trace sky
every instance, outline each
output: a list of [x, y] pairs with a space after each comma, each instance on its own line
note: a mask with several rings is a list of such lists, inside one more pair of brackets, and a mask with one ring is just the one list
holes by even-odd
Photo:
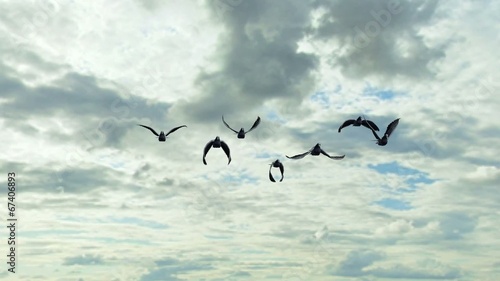
[[[499, 1], [376, 0], [370, 1], [313, 0], [249, 0], [171, 1], [149, 0], [95, 1], [53, 0], [12, 1], [1, 1], [0, 26], [0, 122], [2, 150], [0, 164], [5, 186], [8, 172], [16, 172], [17, 257], [16, 274], [10, 273], [6, 264], [7, 242], [2, 243], [3, 266], [0, 270], [1, 280], [208, 280], [428, 281], [432, 280], [495, 281], [500, 277], [500, 195], [499, 124], [495, 114], [500, 107]], [[350, 126], [337, 133], [343, 121], [363, 116], [379, 125], [381, 135], [391, 121], [401, 118], [387, 145], [378, 146], [368, 128]], [[207, 155], [208, 166], [202, 163], [203, 147], [218, 135], [231, 148], [231, 164], [220, 148], [212, 148]], [[309, 150], [318, 142], [329, 155], [345, 155], [343, 161], [309, 155], [299, 161], [286, 158]], [[284, 181], [273, 183], [268, 179], [269, 164], [278, 159], [285, 165]], [[222, 123], [221, 116], [235, 129], [249, 129], [259, 115], [261, 124], [241, 140]], [[139, 123], [163, 131], [186, 124], [162, 142]], [[279, 170], [273, 167], [274, 178], [280, 178]], [[6, 223], [7, 207], [0, 214]], [[2, 236], [9, 236], [4, 226]]]

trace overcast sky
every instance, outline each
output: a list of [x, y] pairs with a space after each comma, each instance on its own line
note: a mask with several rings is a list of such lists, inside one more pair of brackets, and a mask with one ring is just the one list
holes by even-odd
[[[2, 1], [0, 17], [0, 122], [2, 150], [0, 164], [5, 184], [7, 171], [17, 173], [18, 265], [15, 278], [3, 261], [0, 278], [23, 280], [346, 280], [452, 280], [495, 281], [500, 275], [500, 201], [499, 120], [496, 114], [500, 106], [499, 1], [449, 1], [233, 0], [185, 1], [135, 0], [109, 1], [34, 0], [30, 1]], [[377, 146], [369, 129], [351, 126], [336, 132], [343, 121], [363, 115], [377, 124], [382, 135], [390, 121], [401, 119], [387, 146]], [[232, 159], [230, 166], [220, 147], [209, 150], [206, 167], [202, 162], [204, 144], [218, 136], [230, 146]], [[285, 158], [308, 150], [318, 143], [330, 155], [346, 155], [343, 160], [333, 160], [321, 155], [295, 160]], [[284, 182], [269, 182], [268, 165], [278, 158], [285, 166]], [[234, 129], [249, 129], [259, 115], [262, 123], [242, 140], [222, 124], [221, 115]], [[148, 130], [136, 125], [148, 125], [161, 132], [185, 124], [162, 143]], [[273, 167], [274, 178], [280, 178], [279, 170]], [[4, 261], [8, 246], [5, 242], [2, 249]]]

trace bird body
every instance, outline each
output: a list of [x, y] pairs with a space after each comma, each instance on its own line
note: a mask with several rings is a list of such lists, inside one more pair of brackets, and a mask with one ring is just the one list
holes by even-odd
[[269, 173], [269, 177], [270, 181], [275, 182], [275, 180], [273, 176], [272, 177], [271, 169], [272, 167], [279, 168], [281, 173], [281, 178], [280, 183], [283, 180], [284, 176], [284, 167], [282, 163], [281, 163], [278, 158], [277, 160], [270, 164]]
[[397, 119], [393, 121], [388, 125], [386, 130], [382, 138], [379, 137], [376, 132], [372, 129], [371, 130], [373, 134], [376, 139], [378, 145], [380, 146], [384, 146], [388, 143], [388, 139], [393, 132], [396, 128], [399, 122], [399, 119], [401, 118], [397, 118]]
[[319, 143], [318, 142], [315, 146], [308, 151], [304, 153], [296, 155], [291, 157], [287, 156], [286, 157], [290, 159], [300, 159], [304, 157], [309, 154], [310, 154], [313, 156], [317, 156], [321, 154], [322, 154], [330, 158], [330, 159], [339, 160], [343, 159], [345, 156], [346, 155], [338, 156], [331, 156], [324, 151], [321, 147]]
[[164, 131], [160, 131], [160, 133], [158, 133], [152, 128], [151, 127], [139, 124], [138, 125], [148, 129], [155, 135], [157, 136], [159, 141], [162, 142], [166, 141], [167, 136], [170, 134], [183, 127], [187, 127], [186, 125], [182, 125], [174, 128], [169, 131], [169, 132], [165, 134]]
[[356, 120], [352, 119], [347, 120], [339, 127], [338, 132], [340, 133], [342, 128], [346, 127], [350, 125], [357, 127], [361, 126], [362, 125], [367, 128], [372, 129], [372, 128], [377, 131], [379, 131], [379, 129], [376, 124], [369, 120], [362, 119], [362, 118], [360, 115]]
[[203, 160], [203, 162], [206, 166], [207, 164], [207, 163], [205, 159], [207, 154], [212, 147], [215, 148], [222, 148], [228, 158], [228, 165], [229, 165], [231, 161], [230, 150], [227, 144], [223, 141], [222, 142], [218, 136], [215, 136], [217, 137], [213, 140], [209, 141], [206, 145], [204, 149]]
[[237, 136], [239, 139], [243, 139], [245, 138], [245, 134], [248, 133], [257, 127], [260, 123], [260, 117], [257, 118], [257, 119], [249, 130], [245, 132], [244, 128], [242, 128], [238, 131], [237, 131], [233, 129], [228, 125], [224, 119], [223, 115], [222, 118], [222, 120], [226, 127], [233, 131], [233, 132], [237, 134]]

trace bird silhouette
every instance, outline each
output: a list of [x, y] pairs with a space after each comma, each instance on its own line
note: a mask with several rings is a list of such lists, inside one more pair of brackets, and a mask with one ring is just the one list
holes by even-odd
[[179, 126], [172, 129], [166, 134], [165, 135], [164, 131], [160, 131], [159, 135], [155, 130], [150, 127], [144, 125], [138, 124], [138, 125], [148, 129], [155, 135], [157, 136], [160, 142], [164, 142], [169, 134], [173, 133], [174, 132], [180, 128], [184, 127], [188, 127], [185, 125]]
[[399, 122], [400, 117], [390, 123], [387, 127], [387, 128], [382, 138], [379, 137], [375, 131], [371, 128], [370, 128], [372, 132], [376, 139], [378, 145], [380, 146], [384, 146], [388, 143], [388, 139], [393, 132], [396, 128]]
[[281, 173], [281, 178], [280, 183], [283, 180], [284, 176], [284, 167], [282, 163], [281, 163], [278, 158], [277, 160], [270, 164], [269, 173], [269, 179], [273, 182], [275, 182], [273, 175], [272, 177], [271, 168], [274, 167], [279, 168]]
[[367, 128], [372, 129], [372, 127], [375, 131], [379, 131], [379, 129], [376, 125], [376, 124], [369, 120], [362, 119], [362, 118], [360, 115], [356, 120], [352, 119], [347, 120], [339, 127], [338, 132], [339, 134], [341, 131], [341, 129], [350, 125], [352, 125], [356, 127], [358, 127], [362, 125]]
[[221, 147], [227, 156], [228, 158], [228, 165], [229, 165], [231, 161], [230, 150], [227, 144], [223, 141], [222, 142], [218, 136], [215, 136], [217, 137], [213, 140], [209, 141], [206, 145], [204, 149], [203, 160], [203, 162], [206, 166], [207, 164], [207, 163], [205, 159], [207, 154], [209, 151], [211, 147], [218, 148], [220, 148]]
[[226, 127], [230, 129], [231, 130], [236, 133], [238, 138], [243, 139], [245, 138], [245, 134], [248, 133], [257, 127], [260, 123], [260, 117], [257, 118], [257, 119], [249, 130], [245, 132], [244, 129], [245, 128], [241, 128], [239, 132], [233, 129], [228, 125], [224, 119], [223, 115], [222, 117], [222, 120]]
[[312, 156], [317, 156], [320, 154], [322, 154], [330, 158], [331, 159], [340, 160], [344, 158], [345, 156], [346, 155], [338, 156], [331, 156], [326, 153], [320, 146], [320, 143], [317, 143], [315, 146], [308, 151], [302, 154], [299, 154], [291, 157], [287, 156], [286, 157], [290, 159], [300, 159], [304, 157], [309, 154], [314, 155]]

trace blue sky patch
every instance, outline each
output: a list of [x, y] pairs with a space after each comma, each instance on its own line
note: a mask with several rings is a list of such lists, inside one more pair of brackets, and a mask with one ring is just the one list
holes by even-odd
[[394, 161], [395, 162], [384, 163], [375, 165], [369, 164], [368, 168], [372, 169], [382, 174], [395, 174], [401, 176], [407, 177], [404, 182], [410, 186], [410, 189], [406, 189], [403, 191], [410, 192], [414, 191], [418, 184], [433, 184], [436, 180], [428, 178], [428, 173], [423, 172], [419, 170], [410, 168], [404, 167], [400, 165]]
[[228, 182], [247, 183], [257, 183], [258, 179], [257, 177], [252, 177], [247, 174], [242, 174], [238, 176], [227, 175], [222, 178], [222, 181], [224, 182]]
[[385, 208], [396, 210], [408, 210], [414, 208], [409, 203], [398, 199], [390, 198], [384, 198], [384, 199], [374, 202], [376, 204], [381, 206]]
[[363, 91], [363, 95], [368, 96], [374, 96], [382, 100], [389, 100], [393, 99], [396, 95], [396, 92], [395, 92], [391, 90], [385, 90], [379, 89], [372, 87], [368, 84]]
[[325, 107], [329, 107], [330, 103], [330, 101], [328, 95], [324, 92], [317, 92], [313, 94], [312, 94], [310, 98], [310, 100], [324, 106]]

